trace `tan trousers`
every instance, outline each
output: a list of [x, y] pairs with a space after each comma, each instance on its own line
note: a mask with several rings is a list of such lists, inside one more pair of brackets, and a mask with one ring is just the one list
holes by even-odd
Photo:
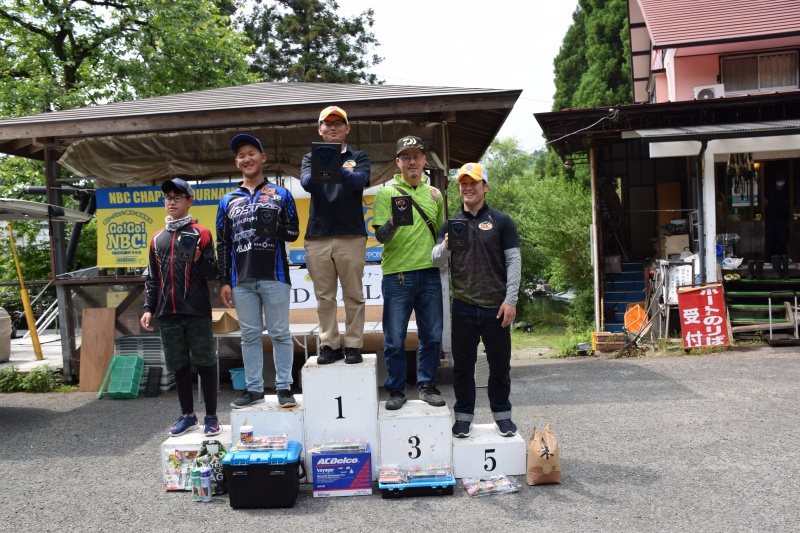
[[306, 264], [312, 281], [317, 304], [320, 346], [326, 345], [335, 350], [341, 347], [341, 343], [337, 318], [337, 303], [336, 298], [338, 285], [341, 284], [345, 313], [345, 330], [344, 347], [361, 349], [363, 342], [363, 333], [365, 318], [365, 300], [363, 294], [363, 274], [365, 263], [366, 236], [336, 236], [310, 239], [305, 239]]

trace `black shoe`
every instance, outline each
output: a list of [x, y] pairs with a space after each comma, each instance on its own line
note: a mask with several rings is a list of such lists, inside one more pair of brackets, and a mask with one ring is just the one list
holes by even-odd
[[763, 279], [763, 271], [764, 261], [762, 260], [756, 260], [756, 279]]
[[511, 419], [503, 419], [495, 421], [495, 425], [500, 435], [506, 437], [510, 437], [515, 435], [517, 431], [517, 426], [513, 423]]
[[407, 401], [404, 391], [395, 391], [390, 394], [390, 398], [386, 401], [385, 408], [388, 410], [397, 410], [401, 408], [403, 404]]
[[781, 274], [782, 266], [782, 261], [780, 255], [772, 255], [771, 258], [771, 263], [773, 272], [776, 278], [778, 279], [782, 278], [782, 272]]
[[452, 433], [454, 437], [459, 438], [466, 438], [470, 436], [471, 422], [463, 420], [456, 420], [452, 428]]
[[755, 269], [756, 261], [754, 260], [749, 260], [748, 263], [748, 271], [747, 280], [751, 280], [755, 278]]
[[345, 348], [345, 352], [344, 361], [347, 364], [355, 364], [360, 363], [364, 360], [358, 348]]
[[344, 355], [340, 347], [336, 351], [329, 346], [325, 345], [321, 347], [320, 354], [317, 358], [317, 363], [322, 365], [327, 364], [331, 364], [338, 360], [344, 359]]
[[425, 382], [420, 385], [419, 392], [420, 399], [428, 403], [429, 405], [437, 407], [445, 406], [446, 402], [433, 382]]
[[264, 395], [263, 391], [261, 392], [246, 391], [239, 399], [235, 400], [230, 404], [232, 408], [236, 409], [241, 408], [248, 407], [254, 404], [264, 402]]
[[294, 397], [289, 389], [282, 389], [277, 391], [277, 395], [279, 403], [283, 407], [289, 407], [297, 405]]

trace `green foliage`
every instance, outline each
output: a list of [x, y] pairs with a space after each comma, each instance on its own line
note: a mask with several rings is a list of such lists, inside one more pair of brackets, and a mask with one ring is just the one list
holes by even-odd
[[573, 24], [567, 32], [558, 55], [554, 58], [556, 91], [553, 110], [626, 104], [632, 102], [632, 90], [630, 76], [630, 53], [627, 8], [627, 0], [580, 0], [578, 9], [573, 15]]
[[0, 369], [0, 392], [48, 392], [61, 387], [60, 371], [52, 365], [46, 364], [35, 368], [26, 374], [20, 373], [16, 367], [12, 366], [7, 366]]
[[21, 390], [21, 385], [22, 375], [15, 366], [6, 365], [6, 366], [0, 367], [0, 392], [15, 392]]
[[371, 67], [380, 63], [383, 59], [375, 54], [368, 56], [370, 48], [378, 45], [377, 38], [367, 30], [373, 25], [373, 10], [369, 9], [357, 16], [347, 17], [337, 14], [338, 4], [333, 0], [255, 0], [252, 11], [242, 11], [237, 19], [256, 46], [251, 68], [265, 80], [278, 81], [346, 83], [379, 83], [376, 75], [365, 72]]

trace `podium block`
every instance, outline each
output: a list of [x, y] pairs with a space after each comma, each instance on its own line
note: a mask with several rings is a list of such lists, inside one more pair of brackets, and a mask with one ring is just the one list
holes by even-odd
[[[371, 444], [371, 458], [373, 479], [377, 479], [379, 455], [378, 425], [377, 420], [378, 396], [375, 384], [376, 376], [376, 354], [363, 354], [363, 362], [358, 364], [345, 364], [342, 360], [326, 365], [317, 365], [317, 357], [310, 357], [301, 370], [305, 408], [304, 421], [306, 450], [325, 439], [364, 438]], [[310, 454], [306, 454], [306, 471], [311, 472]]]
[[[286, 435], [289, 439], [303, 444], [302, 454], [305, 454], [304, 407], [303, 394], [294, 394], [297, 405], [289, 408], [281, 407], [278, 401], [277, 395], [265, 395], [265, 403], [260, 403], [249, 407], [231, 410], [231, 433], [234, 443], [239, 442], [240, 427], [246, 423], [252, 426], [254, 436], [277, 436]], [[305, 482], [307, 478], [303, 478], [300, 482]]]
[[526, 474], [527, 447], [524, 439], [518, 434], [512, 437], [504, 437], [499, 435], [494, 424], [478, 424], [472, 426], [470, 438], [452, 438], [454, 474], [456, 478], [495, 474], [516, 475], [522, 475]]
[[230, 449], [232, 443], [231, 426], [227, 425], [220, 425], [221, 434], [214, 436], [204, 436], [203, 431], [203, 426], [201, 422], [199, 428], [189, 431], [179, 436], [167, 438], [161, 445], [162, 470], [166, 491], [191, 490], [189, 471], [192, 461], [199, 451], [203, 441], [219, 441], [226, 449]]
[[390, 411], [385, 410], [385, 402], [381, 402], [379, 412], [380, 458], [381, 464], [397, 464], [405, 466], [452, 463], [452, 445], [450, 412], [447, 406], [433, 407], [420, 400], [409, 400], [400, 410]]

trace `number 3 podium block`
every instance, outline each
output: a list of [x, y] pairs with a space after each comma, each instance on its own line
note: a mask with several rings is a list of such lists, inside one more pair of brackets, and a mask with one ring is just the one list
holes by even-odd
[[518, 434], [512, 437], [504, 437], [499, 435], [493, 423], [472, 425], [470, 438], [453, 438], [453, 460], [454, 476], [458, 478], [496, 474], [515, 475], [526, 475], [527, 448], [525, 440]]
[[448, 407], [433, 407], [420, 400], [410, 400], [399, 410], [389, 411], [385, 410], [385, 402], [381, 402], [379, 413], [380, 449], [380, 464], [396, 464], [402, 466], [424, 465], [452, 463], [452, 446], [450, 414]]
[[[356, 364], [345, 364], [342, 360], [326, 365], [317, 365], [317, 357], [311, 357], [302, 368], [303, 395], [305, 404], [305, 415], [304, 419], [306, 444], [306, 450], [326, 439], [352, 439], [365, 438], [371, 446], [372, 479], [377, 479], [379, 446], [377, 417], [378, 399], [376, 385], [376, 354], [363, 354], [363, 362]], [[311, 455], [306, 453], [306, 471], [311, 472]]]

